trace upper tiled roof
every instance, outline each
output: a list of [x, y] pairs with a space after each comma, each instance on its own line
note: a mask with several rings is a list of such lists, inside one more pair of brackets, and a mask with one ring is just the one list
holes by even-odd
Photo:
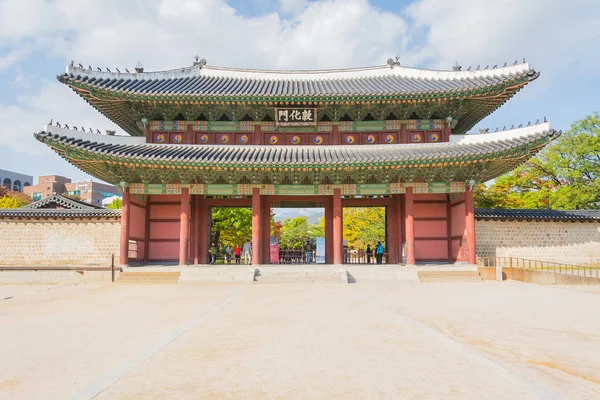
[[600, 221], [600, 210], [561, 210], [539, 209], [475, 209], [475, 215], [477, 219], [521, 220], [551, 220], [556, 221], [560, 220], [573, 221]]
[[133, 73], [101, 72], [69, 65], [65, 74], [58, 77], [61, 82], [72, 84], [79, 83], [91, 88], [97, 88], [115, 92], [148, 96], [164, 95], [173, 96], [226, 97], [257, 97], [261, 98], [284, 97], [320, 97], [422, 95], [441, 93], [455, 93], [471, 91], [499, 86], [518, 80], [534, 80], [539, 74], [529, 67], [528, 62], [508, 67], [475, 71], [439, 71], [402, 67], [382, 66], [337, 70], [299, 71], [272, 71], [225, 68], [198, 65], [170, 71]]
[[75, 200], [58, 194], [54, 194], [43, 199], [23, 207], [21, 209], [53, 209], [60, 208], [76, 210], [84, 210], [103, 209], [103, 207], [97, 205], [91, 204], [81, 201]]

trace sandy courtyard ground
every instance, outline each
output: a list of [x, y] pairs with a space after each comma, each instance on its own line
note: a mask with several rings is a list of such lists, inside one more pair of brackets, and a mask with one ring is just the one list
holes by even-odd
[[367, 282], [354, 284], [155, 285], [156, 286], [92, 284], [65, 286], [0, 286], [0, 399], [481, 399], [600, 399], [600, 290], [593, 288], [548, 287], [516, 282], [440, 283]]

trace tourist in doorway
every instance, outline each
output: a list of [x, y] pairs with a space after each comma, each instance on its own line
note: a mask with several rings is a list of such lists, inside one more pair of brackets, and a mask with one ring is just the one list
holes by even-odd
[[313, 251], [313, 247], [309, 240], [307, 240], [305, 246], [304, 246], [306, 258], [306, 262], [307, 264], [311, 264], [312, 262]]
[[217, 256], [218, 252], [218, 248], [216, 242], [211, 242], [210, 251], [210, 264], [215, 265], [216, 263]]
[[245, 263], [248, 265], [251, 264], [252, 260], [252, 245], [250, 241], [248, 239], [245, 244], [243, 246], [242, 250], [244, 254], [245, 259]]
[[235, 264], [238, 265], [240, 264], [241, 260], [241, 251], [242, 251], [239, 245], [236, 243], [233, 249], [233, 253], [235, 257]]
[[382, 261], [384, 253], [384, 248], [380, 241], [379, 241], [376, 246], [375, 252], [376, 258], [376, 263], [378, 264], [382, 264]]
[[371, 248], [370, 244], [368, 244], [366, 250], [366, 254], [367, 264], [371, 264], [371, 260], [373, 255], [373, 250]]
[[229, 244], [228, 243], [225, 249], [225, 255], [227, 264], [231, 264], [231, 261], [233, 250]]

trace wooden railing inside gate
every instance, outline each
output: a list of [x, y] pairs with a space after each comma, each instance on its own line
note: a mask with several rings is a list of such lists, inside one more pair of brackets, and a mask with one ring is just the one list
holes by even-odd
[[600, 267], [593, 265], [582, 265], [567, 263], [558, 263], [541, 260], [537, 260], [514, 257], [483, 257], [477, 256], [477, 265], [481, 275], [484, 280], [496, 280], [496, 267], [502, 267], [503, 279], [508, 279], [534, 283], [555, 284], [585, 284], [600, 285]]

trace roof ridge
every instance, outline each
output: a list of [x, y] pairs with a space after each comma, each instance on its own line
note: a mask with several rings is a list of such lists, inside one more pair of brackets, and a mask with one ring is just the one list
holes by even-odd
[[85, 210], [98, 209], [103, 209], [103, 207], [100, 207], [93, 204], [89, 204], [85, 202], [76, 200], [60, 194], [54, 193], [45, 198], [22, 207], [22, 209], [32, 210], [37, 209], [50, 203], [55, 202], [61, 205], [75, 207], [71, 209]]
[[190, 66], [166, 70], [150, 71], [146, 72], [141, 68], [136, 68], [135, 72], [108, 69], [104, 71], [98, 67], [95, 72], [91, 67], [85, 68], [80, 64], [76, 67], [73, 62], [67, 65], [65, 75], [83, 76], [100, 79], [162, 79], [205, 76], [220, 76], [237, 78], [273, 80], [283, 78], [293, 80], [311, 80], [321, 74], [321, 79], [333, 79], [364, 78], [384, 76], [396, 76], [410, 78], [452, 79], [475, 78], [483, 78], [491, 76], [508, 75], [532, 70], [527, 62], [487, 69], [468, 70], [450, 69], [446, 70], [403, 66], [394, 64], [344, 68], [318, 69], [264, 69], [242, 68], [215, 66], [198, 63]]

